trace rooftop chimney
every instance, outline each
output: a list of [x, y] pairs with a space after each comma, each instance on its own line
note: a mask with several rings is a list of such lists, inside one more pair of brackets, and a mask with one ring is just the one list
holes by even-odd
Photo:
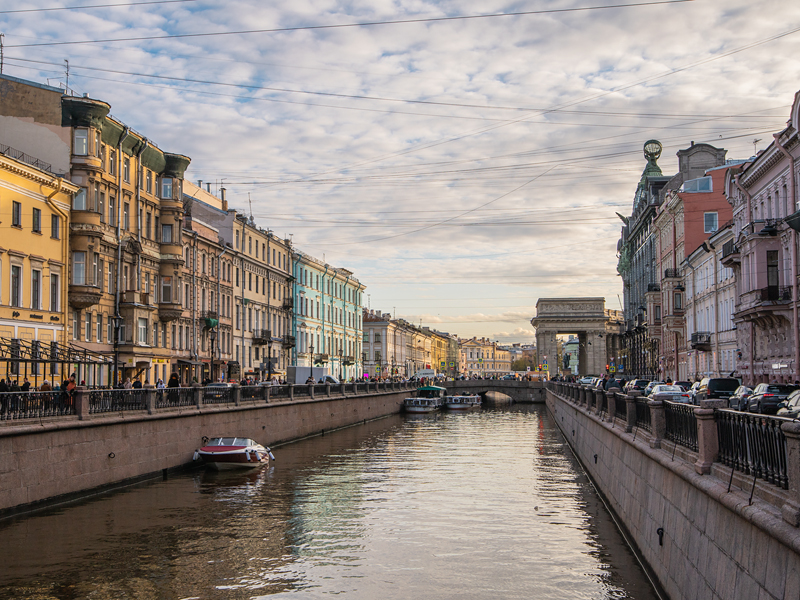
[[226, 198], [226, 188], [222, 187], [220, 189], [222, 205], [222, 210], [226, 212], [227, 212], [228, 208], [228, 204]]

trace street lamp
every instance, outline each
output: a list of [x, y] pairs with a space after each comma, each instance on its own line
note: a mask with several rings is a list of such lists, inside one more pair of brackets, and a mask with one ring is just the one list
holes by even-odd
[[210, 378], [213, 383], [215, 380], [215, 374], [214, 370], [215, 354], [214, 350], [215, 348], [215, 342], [217, 337], [217, 333], [215, 329], [211, 329], [209, 333], [210, 341]]
[[339, 354], [340, 372], [339, 377], [340, 383], [343, 379], [343, 353], [341, 348], [340, 347]]
[[269, 334], [268, 345], [268, 381], [272, 381], [272, 351], [271, 353], [272, 345], [272, 335], [270, 330]]
[[124, 320], [121, 316], [117, 315], [112, 318], [114, 329], [114, 387], [119, 387], [119, 339], [120, 329]]

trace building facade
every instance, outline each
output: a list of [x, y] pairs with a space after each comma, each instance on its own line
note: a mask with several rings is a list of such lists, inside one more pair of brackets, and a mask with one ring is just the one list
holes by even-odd
[[504, 349], [495, 342], [485, 338], [479, 338], [473, 337], [472, 339], [460, 340], [460, 348], [462, 368], [462, 373], [468, 377], [498, 377], [511, 373], [511, 355], [509, 351]]

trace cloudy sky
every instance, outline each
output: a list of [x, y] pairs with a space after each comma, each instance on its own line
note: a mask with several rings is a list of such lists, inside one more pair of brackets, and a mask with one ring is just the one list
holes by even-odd
[[180, 0], [115, 3], [98, 0], [0, 1], [0, 30], [4, 35], [4, 74], [64, 87], [66, 59], [69, 63], [69, 88], [112, 104], [112, 113], [165, 149], [193, 157], [187, 179], [225, 185], [232, 206], [253, 214], [262, 226], [293, 239], [296, 246], [336, 266], [350, 268], [367, 287], [369, 307], [465, 337], [484, 336], [504, 342], [528, 342], [534, 337], [530, 322], [538, 297], [605, 296], [607, 308], [620, 308], [621, 285], [615, 269], [620, 223], [614, 212], [628, 214], [643, 165], [642, 146], [651, 137], [663, 142], [662, 169], [668, 175], [678, 170], [675, 152], [695, 140], [728, 149], [728, 158], [746, 158], [785, 126], [794, 95], [800, 88], [800, 3], [787, 0], [685, 0], [633, 3], [592, 0], [460, 0], [296, 0], [285, 2]]

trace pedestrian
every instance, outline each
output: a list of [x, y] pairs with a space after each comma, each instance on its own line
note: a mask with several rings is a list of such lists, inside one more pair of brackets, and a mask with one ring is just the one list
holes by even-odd
[[125, 381], [123, 387], [125, 389], [132, 389], [132, 383], [130, 377], [127, 377]]
[[26, 392], [30, 390], [31, 385], [26, 376], [23, 383], [21, 387], [21, 391]]
[[162, 379], [160, 377], [157, 381], [156, 386], [157, 389], [164, 389], [165, 387], [165, 385]]
[[49, 381], [46, 378], [42, 383], [39, 389], [39, 391], [45, 392], [49, 391], [53, 391]]
[[168, 381], [168, 387], [171, 388], [176, 388], [180, 387], [180, 381], [178, 376], [176, 372], [173, 372], [170, 377]]
[[140, 379], [136, 379], [132, 384], [131, 388], [132, 387], [134, 389], [141, 389], [142, 387], [142, 383]]

